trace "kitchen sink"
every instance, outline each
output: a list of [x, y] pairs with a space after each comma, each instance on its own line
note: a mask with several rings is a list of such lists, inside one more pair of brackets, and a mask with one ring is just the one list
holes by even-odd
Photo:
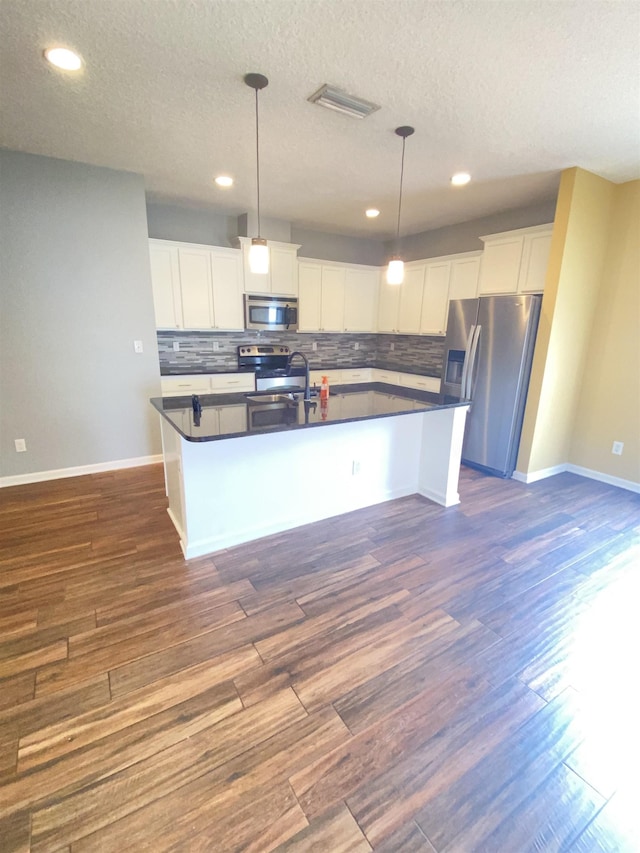
[[298, 392], [298, 395], [294, 393], [267, 393], [245, 394], [245, 398], [250, 401], [253, 402], [265, 404], [272, 403], [289, 403], [297, 401], [298, 397], [302, 392]]

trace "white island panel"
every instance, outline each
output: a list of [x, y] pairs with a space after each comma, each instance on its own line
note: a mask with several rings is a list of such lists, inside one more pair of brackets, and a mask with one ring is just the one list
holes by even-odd
[[206, 442], [190, 442], [180, 437], [171, 425], [164, 420], [165, 453], [169, 450], [171, 473], [167, 472], [169, 512], [178, 531], [185, 557], [194, 558], [257, 538], [417, 492], [447, 507], [458, 502], [457, 484], [466, 407], [410, 414]]

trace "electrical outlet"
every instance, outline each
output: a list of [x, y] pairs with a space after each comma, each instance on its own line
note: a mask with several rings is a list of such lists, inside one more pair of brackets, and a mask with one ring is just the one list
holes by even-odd
[[15, 439], [15, 448], [16, 452], [26, 452], [27, 448], [26, 447], [26, 443], [25, 439], [20, 438], [22, 439]]
[[213, 341], [213, 351], [219, 351], [220, 349], [220, 345], [218, 341]]
[[360, 344], [357, 340], [355, 343], [354, 341], [354, 348], [355, 350], [359, 350], [360, 346]]
[[361, 468], [361, 462], [358, 460], [353, 460], [352, 463], [352, 475], [355, 476], [360, 474]]
[[624, 446], [624, 442], [618, 441], [614, 441], [612, 447], [612, 454], [618, 455], [622, 455]]
[[180, 342], [178, 341], [174, 341], [173, 344], [173, 351], [178, 352], [180, 349]]
[[395, 344], [396, 343], [392, 342], [390, 344], [390, 351], [394, 351], [395, 349]]
[[312, 343], [312, 349], [313, 351], [317, 351], [317, 342], [315, 341], [313, 342]]
[[144, 352], [143, 351], [143, 342], [140, 340], [134, 340], [134, 352], [139, 354]]

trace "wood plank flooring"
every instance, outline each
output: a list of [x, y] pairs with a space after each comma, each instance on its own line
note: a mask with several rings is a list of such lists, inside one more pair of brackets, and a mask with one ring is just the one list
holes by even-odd
[[418, 496], [397, 500], [185, 563], [167, 513], [161, 466], [149, 467], [0, 490], [0, 851], [278, 851], [441, 853], [552, 851], [640, 851], [638, 651], [640, 647], [640, 496], [567, 474], [527, 486], [462, 469], [460, 506], [446, 510]]

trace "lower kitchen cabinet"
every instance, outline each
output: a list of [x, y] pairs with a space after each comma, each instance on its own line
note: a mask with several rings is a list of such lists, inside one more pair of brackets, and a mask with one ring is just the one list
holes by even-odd
[[255, 391], [255, 373], [224, 373], [222, 374], [210, 374], [209, 377], [211, 393], [225, 393], [246, 392]]
[[162, 377], [161, 386], [163, 396], [187, 396], [193, 394], [239, 393], [255, 391], [255, 375], [251, 373], [229, 373], [223, 374], [190, 375], [171, 377]]
[[413, 374], [399, 373], [400, 385], [416, 389], [433, 393], [439, 393], [441, 379], [434, 377], [424, 376]]

